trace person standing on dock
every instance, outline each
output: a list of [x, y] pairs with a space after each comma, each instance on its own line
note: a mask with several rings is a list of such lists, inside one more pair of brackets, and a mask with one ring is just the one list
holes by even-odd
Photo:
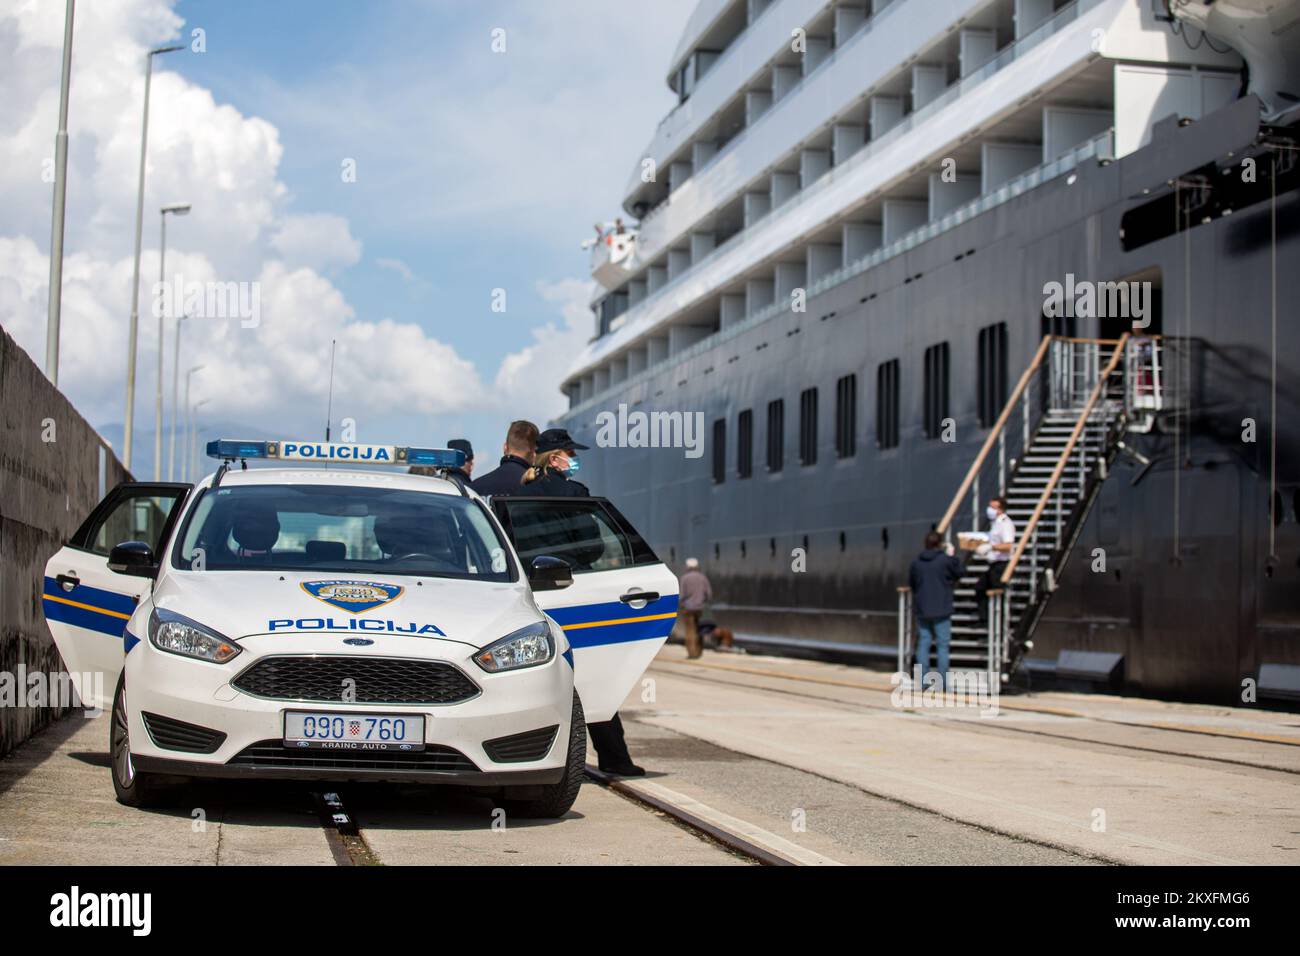
[[943, 688], [949, 687], [951, 620], [954, 609], [954, 589], [964, 572], [963, 562], [945, 548], [941, 534], [932, 530], [925, 537], [923, 550], [913, 561], [909, 569], [909, 583], [912, 591], [918, 638], [916, 657], [919, 685], [929, 672], [931, 648], [936, 648], [938, 669]]
[[698, 559], [690, 556], [686, 561], [686, 569], [679, 581], [679, 613], [683, 624], [688, 659], [697, 659], [702, 656], [702, 638], [700, 632], [700, 620], [703, 610], [712, 600], [711, 584], [706, 575], [701, 571]]

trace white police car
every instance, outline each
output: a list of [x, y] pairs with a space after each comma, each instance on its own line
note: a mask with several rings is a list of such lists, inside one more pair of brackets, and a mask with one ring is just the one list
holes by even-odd
[[125, 483], [113, 490], [47, 566], [43, 604], [51, 632], [70, 672], [104, 676], [82, 695], [88, 705], [111, 709], [111, 771], [119, 801], [135, 806], [154, 801], [170, 777], [232, 777], [431, 782], [489, 788], [519, 815], [560, 816], [575, 800], [585, 758], [585, 720], [609, 720], [664, 641], [676, 617], [677, 581], [620, 513], [605, 499], [513, 497], [485, 501], [446, 477], [347, 467], [231, 468], [239, 459], [455, 467], [464, 460], [461, 451], [371, 445], [220, 441], [207, 447], [225, 465], [197, 484]]

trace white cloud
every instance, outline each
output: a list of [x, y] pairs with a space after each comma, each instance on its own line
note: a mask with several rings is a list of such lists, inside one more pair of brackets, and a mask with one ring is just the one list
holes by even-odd
[[405, 282], [409, 283], [416, 280], [416, 276], [408, 265], [400, 259], [381, 257], [375, 259], [375, 264], [380, 268], [398, 273]]
[[271, 246], [280, 253], [289, 264], [305, 266], [320, 270], [353, 265], [361, 259], [362, 244], [352, 237], [347, 220], [338, 215], [317, 213], [313, 214], [288, 216], [280, 221], [270, 241]]
[[[192, 215], [168, 222], [168, 273], [189, 281], [258, 283], [262, 320], [256, 329], [211, 318], [186, 322], [182, 366], [206, 363], [194, 386], [212, 418], [246, 417], [315, 432], [323, 416], [331, 339], [338, 342], [335, 407], [376, 420], [411, 413], [427, 416], [512, 415], [527, 407], [539, 421], [564, 409], [556, 386], [590, 335], [589, 281], [576, 279], [537, 283], [537, 291], [559, 317], [531, 330], [531, 341], [484, 372], [415, 323], [357, 312], [330, 277], [360, 261], [363, 237], [477, 231], [509, 238], [498, 246], [522, 262], [539, 243], [570, 245], [617, 202], [628, 166], [669, 96], [659, 82], [663, 64], [655, 48], [669, 49], [689, 0], [675, 0], [661, 17], [597, 17], [599, 0], [589, 0], [560, 17], [529, 4], [504, 4], [497, 13], [510, 28], [510, 54], [492, 55], [484, 44], [455, 47], [432, 73], [423, 59], [368, 63], [364, 72], [341, 62], [311, 74], [295, 89], [256, 79], [238, 97], [306, 135], [319, 156], [361, 156], [360, 181], [383, 191], [337, 215], [353, 198], [325, 198], [326, 210], [295, 208], [280, 172], [284, 149], [277, 125], [217, 101], [211, 92], [181, 76], [188, 51], [156, 59], [152, 93], [142, 281], [137, 428], [150, 424], [158, 337], [148, 295], [157, 273], [158, 206], [177, 201], [193, 203]], [[184, 36], [172, 0], [99, 0], [78, 6], [70, 120], [67, 244], [64, 275], [61, 385], [91, 422], [104, 425], [122, 419], [144, 51]], [[64, 8], [60, 3], [19, 0], [0, 12], [0, 223], [0, 322], [38, 362], [44, 353], [51, 187], [41, 174], [53, 152]], [[374, 259], [419, 292], [433, 259]], [[608, 85], [610, 55], [586, 55], [596, 49], [616, 49], [624, 84]], [[446, 96], [452, 76], [467, 93]]]
[[[149, 427], [157, 359], [157, 321], [151, 310], [152, 287], [158, 272], [156, 207], [168, 201], [192, 202], [192, 215], [169, 223], [167, 273], [187, 281], [257, 283], [262, 321], [247, 329], [236, 320], [194, 319], [185, 323], [183, 367], [203, 362], [194, 395], [212, 399], [207, 411], [214, 417], [255, 417], [286, 427], [304, 427], [323, 418], [331, 340], [337, 340], [336, 392], [357, 412], [377, 419], [396, 411], [430, 414], [460, 411], [485, 395], [474, 366], [414, 323], [359, 317], [323, 271], [355, 264], [363, 251], [345, 219], [334, 214], [289, 212], [286, 186], [277, 178], [282, 151], [275, 126], [215, 101], [210, 92], [165, 69], [165, 58], [157, 62], [152, 94], [145, 241], [142, 269], [136, 425]], [[167, 0], [107, 0], [79, 6], [70, 111], [70, 160], [60, 373], [61, 386], [83, 413], [98, 425], [122, 420], [142, 81], [140, 67], [146, 46], [175, 39], [180, 23]], [[30, 3], [0, 14], [0, 86], [11, 92], [0, 112], [0, 235], [0, 322], [38, 362], [43, 358], [47, 300], [50, 184], [41, 180], [42, 162], [52, 150], [63, 20], [62, 4]], [[167, 361], [170, 366], [173, 322], [168, 323]]]
[[554, 387], [591, 336], [592, 324], [589, 303], [593, 284], [591, 280], [569, 278], [554, 282], [538, 281], [536, 288], [541, 298], [557, 307], [563, 320], [563, 326], [552, 322], [532, 330], [533, 342], [521, 350], [507, 355], [502, 361], [496, 377], [494, 391], [506, 405], [529, 406], [538, 421], [549, 421], [567, 408], [567, 399]]

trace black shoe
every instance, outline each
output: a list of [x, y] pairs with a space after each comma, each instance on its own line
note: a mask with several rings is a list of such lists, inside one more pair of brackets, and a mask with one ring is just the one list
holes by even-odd
[[601, 765], [599, 768], [602, 772], [614, 775], [628, 777], [638, 777], [643, 776], [647, 773], [643, 768], [629, 762], [630, 763], [613, 766], [609, 766]]

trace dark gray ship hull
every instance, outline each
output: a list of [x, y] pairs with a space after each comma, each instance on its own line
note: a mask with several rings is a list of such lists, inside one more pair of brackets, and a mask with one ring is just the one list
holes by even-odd
[[[1089, 516], [1036, 635], [1028, 664], [1050, 664], [1067, 648], [1122, 653], [1123, 682], [1131, 692], [1236, 702], [1264, 663], [1300, 664], [1300, 335], [1294, 309], [1300, 295], [1300, 199], [1294, 172], [1278, 176], [1276, 203], [1270, 199], [1271, 157], [1259, 160], [1255, 185], [1234, 185], [1232, 213], [1193, 214], [1191, 229], [1161, 225], [1163, 182], [1197, 173], [1207, 150], [1224, 168], [1252, 146], [1258, 125], [1250, 102], [1240, 102], [1185, 129], [1164, 128], [1154, 144], [1109, 165], [1092, 163], [1042, 185], [809, 300], [805, 313], [785, 312], [680, 362], [670, 359], [643, 378], [560, 420], [583, 440], [596, 437], [598, 413], [617, 409], [703, 411], [707, 436], [715, 419], [727, 421], [726, 480], [713, 481], [711, 448], [697, 459], [670, 448], [594, 448], [584, 455], [583, 481], [614, 500], [674, 568], [697, 555], [715, 584], [717, 616], [735, 630], [810, 642], [827, 641], [893, 650], [897, 621], [897, 589], [926, 532], [938, 522], [988, 432], [978, 425], [976, 342], [981, 327], [1006, 322], [1010, 382], [1026, 367], [1050, 323], [1043, 316], [1044, 284], [1071, 275], [1092, 280], [1150, 279], [1158, 291], [1150, 331], [1193, 340], [1195, 360], [1182, 374], [1193, 406], [1183, 433], [1132, 436], [1128, 443], [1151, 463], [1120, 455]], [[927, 438], [922, 429], [923, 350], [942, 341], [951, 346], [950, 413], [957, 426], [954, 444]], [[876, 447], [877, 365], [900, 359], [900, 433], [897, 448]], [[835, 383], [849, 373], [857, 375], [856, 455], [836, 458]], [[819, 388], [817, 462], [799, 464], [799, 393]], [[764, 469], [767, 403], [780, 397], [785, 403], [784, 467], [774, 473]], [[753, 410], [753, 477], [736, 477], [736, 421], [742, 411]], [[1054, 330], [1112, 339], [1129, 326], [1129, 319], [1081, 317]], [[1275, 425], [1277, 508], [1270, 508], [1271, 432]], [[806, 571], [792, 571], [794, 549], [806, 549]], [[1105, 549], [1105, 572], [1092, 570], [1096, 548]], [[1276, 359], [1276, 413], [1272, 407], [1273, 355]], [[1242, 440], [1253, 420], [1255, 441]]]

